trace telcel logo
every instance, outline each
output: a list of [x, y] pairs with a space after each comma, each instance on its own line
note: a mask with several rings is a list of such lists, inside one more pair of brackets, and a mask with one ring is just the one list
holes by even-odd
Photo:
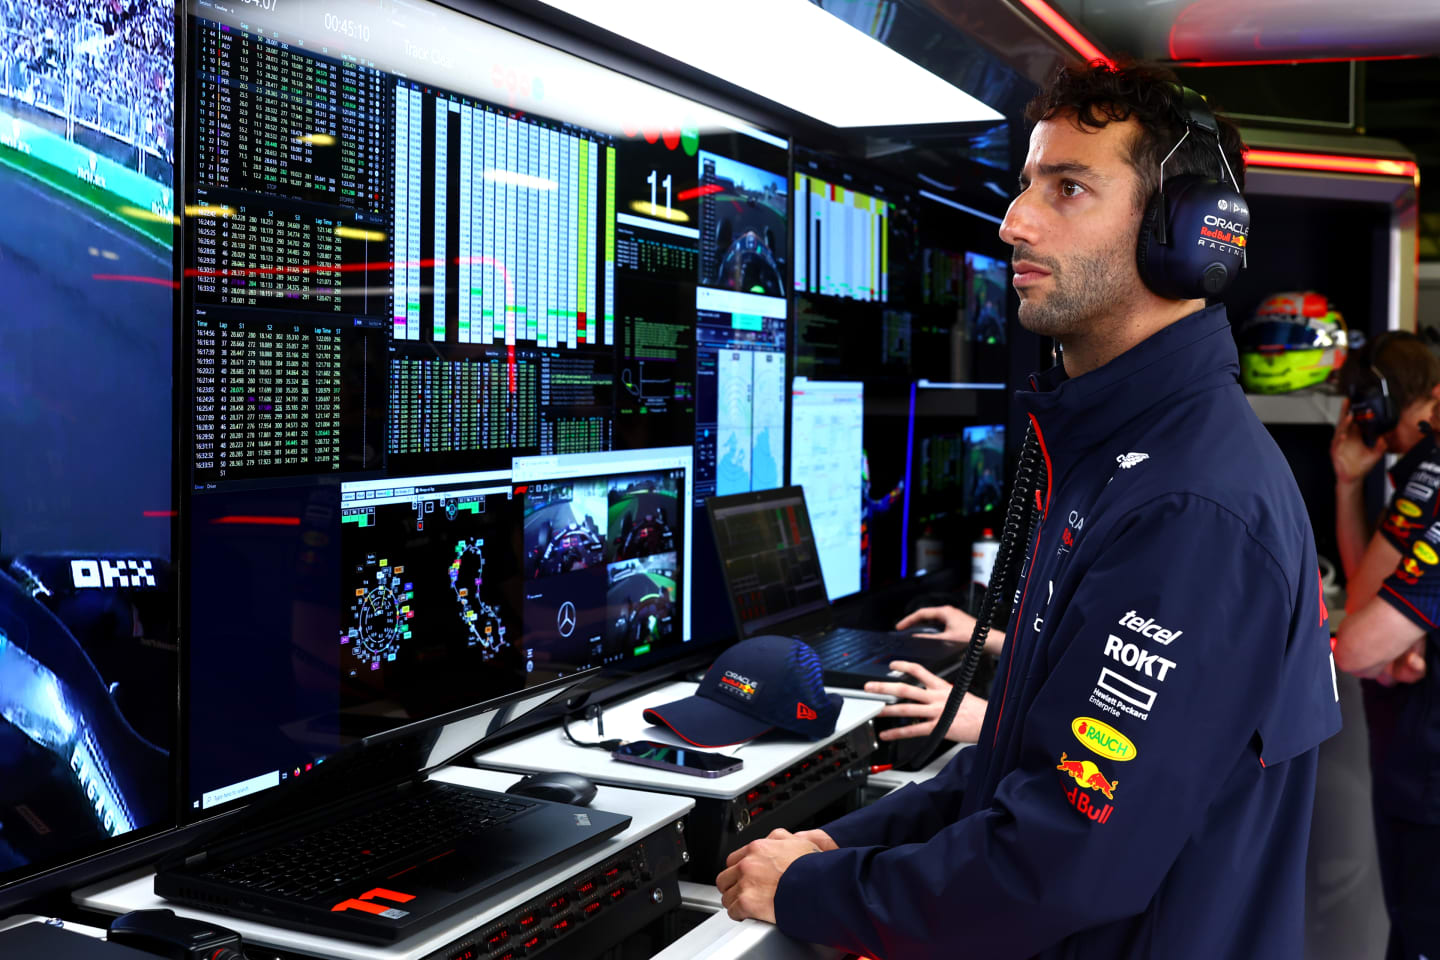
[[1072, 731], [1078, 740], [1090, 751], [1108, 759], [1123, 762], [1134, 759], [1136, 755], [1136, 748], [1130, 740], [1114, 728], [1101, 721], [1086, 717], [1082, 717], [1072, 720]]
[[1163, 628], [1153, 619], [1143, 619], [1132, 609], [1125, 613], [1119, 620], [1120, 625], [1160, 644], [1167, 645], [1183, 635], [1183, 631], [1171, 631]]

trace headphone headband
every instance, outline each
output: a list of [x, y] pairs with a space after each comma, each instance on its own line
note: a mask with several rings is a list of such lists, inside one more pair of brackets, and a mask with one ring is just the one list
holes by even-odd
[[1181, 86], [1180, 90], [1182, 97], [1181, 112], [1187, 126], [1197, 127], [1219, 140], [1218, 122], [1203, 96], [1191, 88]]

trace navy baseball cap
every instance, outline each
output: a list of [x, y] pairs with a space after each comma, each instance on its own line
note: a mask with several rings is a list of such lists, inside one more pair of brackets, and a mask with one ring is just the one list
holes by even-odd
[[759, 636], [737, 643], [722, 653], [710, 668], [692, 696], [644, 710], [643, 718], [652, 724], [666, 726], [687, 742], [700, 747], [724, 747], [746, 742], [777, 728], [812, 740], [833, 734], [844, 698], [824, 692], [821, 662], [811, 647], [797, 639], [774, 636]]

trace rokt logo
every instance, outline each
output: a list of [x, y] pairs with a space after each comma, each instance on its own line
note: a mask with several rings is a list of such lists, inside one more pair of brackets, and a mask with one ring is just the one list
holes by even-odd
[[[1169, 671], [1177, 666], [1175, 662], [1145, 651], [1134, 643], [1128, 643], [1112, 634], [1107, 639], [1104, 649], [1104, 655], [1148, 676], [1164, 682]], [[1158, 666], [1158, 676], [1155, 670]]]

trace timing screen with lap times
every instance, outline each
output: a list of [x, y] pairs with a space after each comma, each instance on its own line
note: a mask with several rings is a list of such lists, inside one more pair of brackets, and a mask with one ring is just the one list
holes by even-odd
[[[189, 503], [184, 537], [195, 575], [187, 617], [187, 807], [199, 818], [310, 770], [347, 743], [583, 669], [662, 655], [688, 640], [690, 504], [716, 465], [694, 461], [697, 407], [715, 407], [697, 373], [697, 304], [711, 325], [748, 336], [756, 323], [784, 326], [788, 143], [729, 116], [431, 3], [362, 0], [338, 10], [285, 0], [237, 4], [200, 0], [189, 6], [192, 97], [183, 295]], [[783, 451], [783, 392], [751, 412], [729, 408], [719, 421], [748, 444]], [[783, 391], [783, 377], [748, 376]]]

